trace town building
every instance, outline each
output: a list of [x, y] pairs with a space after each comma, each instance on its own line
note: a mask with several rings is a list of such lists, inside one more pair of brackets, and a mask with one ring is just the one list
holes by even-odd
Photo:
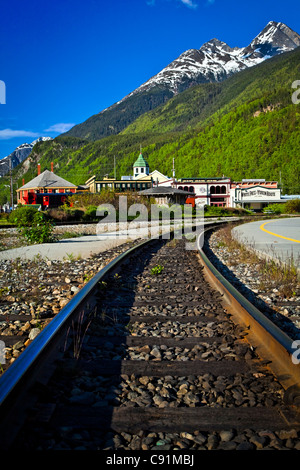
[[163, 181], [158, 185], [163, 186], [171, 186], [180, 190], [190, 193], [188, 203], [200, 205], [208, 205], [225, 207], [229, 207], [230, 203], [230, 197], [231, 179], [226, 177], [221, 177], [219, 178], [182, 178], [177, 180], [174, 178]]
[[16, 190], [17, 194], [17, 203], [24, 205], [39, 205], [43, 210], [52, 207], [57, 207], [65, 202], [67, 197], [77, 192], [78, 186], [75, 185], [57, 175], [53, 171], [53, 164], [51, 164], [51, 171], [47, 170], [47, 169], [41, 173], [40, 163], [38, 166], [38, 175], [30, 181]]
[[153, 187], [153, 181], [151, 177], [143, 178], [135, 180], [129, 176], [128, 177], [124, 176], [120, 179], [105, 177], [102, 179], [97, 179], [95, 175], [85, 182], [85, 187], [92, 193], [98, 193], [105, 189], [112, 190], [118, 193], [127, 192], [129, 191], [134, 192], [139, 191]]
[[265, 186], [257, 184], [259, 185], [255, 185], [247, 187], [241, 187], [237, 186], [231, 189], [231, 207], [239, 207], [254, 210], [254, 211], [261, 210], [266, 207], [270, 204], [275, 203], [282, 203], [286, 201], [281, 197], [281, 188], [269, 188]]
[[190, 196], [194, 196], [194, 194], [189, 191], [186, 191], [171, 187], [164, 186], [160, 185], [162, 186], [155, 187], [145, 190], [139, 192], [139, 195], [145, 196], [154, 199], [156, 204], [162, 205], [177, 204], [181, 205], [186, 203], [187, 198]]
[[237, 182], [232, 182], [230, 192], [230, 207], [239, 207], [249, 209], [256, 211], [260, 210], [272, 203], [279, 203], [286, 202], [282, 199], [281, 190], [278, 186], [278, 182], [272, 180], [258, 179], [243, 179]]
[[127, 176], [122, 176], [121, 179], [111, 178], [106, 176], [102, 179], [97, 179], [95, 175], [90, 178], [86, 181], [85, 186], [90, 192], [95, 193], [100, 192], [105, 189], [112, 190], [118, 193], [127, 192], [134, 192], [143, 190], [151, 188], [153, 185], [153, 179], [149, 172], [149, 166], [147, 162], [144, 158], [141, 152], [140, 153], [138, 159], [134, 162], [133, 167], [133, 175]]
[[[172, 179], [158, 171], [159, 170], [155, 170], [151, 172], [150, 171], [149, 176], [152, 178], [154, 187], [155, 186], [157, 186], [163, 182], [172, 181]], [[145, 177], [141, 177], [138, 179], [145, 179]]]

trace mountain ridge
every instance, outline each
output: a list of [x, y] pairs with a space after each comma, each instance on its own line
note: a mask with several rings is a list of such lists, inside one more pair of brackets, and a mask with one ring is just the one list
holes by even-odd
[[[186, 68], [183, 72], [196, 78], [199, 73], [209, 80], [213, 73], [216, 81], [222, 80], [226, 75], [226, 78], [232, 74], [247, 67], [255, 65], [279, 53], [287, 52], [299, 46], [300, 46], [300, 35], [284, 24], [280, 22], [270, 21], [265, 27], [251, 42], [248, 46], [240, 48], [238, 47], [232, 47], [216, 38], [211, 39], [202, 45], [199, 50], [195, 49], [191, 49], [184, 52], [176, 59], [160, 72], [131, 93], [136, 93], [141, 90], [148, 89], [154, 84], [158, 84], [165, 79], [165, 75], [172, 72], [176, 72], [176, 68], [184, 67], [183, 63], [188, 57]], [[177, 79], [176, 84], [172, 83], [173, 87], [177, 88], [181, 78]], [[260, 51], [264, 47], [264, 52]], [[195, 66], [195, 70], [191, 69]]]
[[19, 165], [22, 162], [30, 155], [35, 144], [53, 139], [50, 137], [40, 137], [29, 143], [24, 143], [15, 148], [9, 155], [5, 157], [0, 160], [0, 177], [4, 176], [5, 174], [9, 173], [10, 169], [10, 164], [12, 169]]
[[161, 71], [116, 103], [89, 118], [82, 123], [75, 126], [64, 134], [89, 140], [95, 140], [120, 133], [141, 115], [165, 103], [171, 98], [189, 88], [202, 83], [219, 82], [224, 80], [234, 74], [265, 61], [272, 57], [292, 50], [300, 46], [300, 35], [281, 22], [270, 21], [265, 27], [251, 42], [247, 47], [229, 47], [226, 43], [215, 38], [208, 41], [201, 46], [199, 50], [195, 49], [190, 49], [184, 52]]

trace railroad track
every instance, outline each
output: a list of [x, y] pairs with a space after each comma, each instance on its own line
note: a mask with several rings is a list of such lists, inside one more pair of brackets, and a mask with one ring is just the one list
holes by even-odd
[[291, 360], [291, 341], [219, 276], [202, 252], [186, 251], [184, 240], [151, 240], [133, 248], [113, 261], [91, 280], [47, 326], [0, 378], [1, 449], [38, 449], [137, 450], [169, 450], [295, 448], [300, 441], [298, 368]]

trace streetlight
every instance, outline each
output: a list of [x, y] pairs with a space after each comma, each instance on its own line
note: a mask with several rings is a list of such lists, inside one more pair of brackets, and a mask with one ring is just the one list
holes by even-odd
[[[10, 192], [11, 206], [12, 211], [13, 209], [13, 189], [12, 172], [12, 163], [10, 157], [8, 160], [9, 167], [10, 179]], [[0, 165], [5, 165], [8, 163], [6, 162], [0, 162]]]

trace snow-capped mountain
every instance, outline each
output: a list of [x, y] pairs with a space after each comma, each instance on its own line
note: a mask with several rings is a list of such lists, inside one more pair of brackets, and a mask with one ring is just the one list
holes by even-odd
[[237, 72], [249, 67], [256, 65], [273, 56], [281, 53], [291, 51], [300, 45], [300, 35], [295, 32], [283, 23], [270, 21], [267, 25], [253, 40], [247, 47], [240, 48], [236, 47], [232, 48], [225, 43], [217, 39], [213, 39], [203, 44], [199, 50], [195, 49], [187, 50], [160, 72], [143, 84], [124, 99], [132, 95], [140, 92], [147, 91], [156, 86], [163, 86], [169, 88], [175, 95], [187, 88], [196, 84], [222, 80]]
[[10, 161], [11, 163], [11, 168], [15, 167], [29, 156], [35, 144], [41, 141], [47, 141], [53, 139], [50, 137], [41, 137], [30, 143], [24, 143], [19, 146], [9, 155], [0, 160], [0, 176], [4, 176], [6, 174], [10, 171]]
[[270, 21], [267, 25], [253, 40], [247, 47], [232, 47], [217, 39], [212, 39], [204, 44], [198, 49], [191, 49], [186, 51], [161, 71], [122, 99], [109, 107], [92, 116], [82, 123], [78, 124], [64, 134], [93, 141], [122, 132], [125, 128], [141, 115], [165, 103], [175, 95], [195, 85], [203, 83], [221, 81], [242, 70], [257, 65], [275, 55], [290, 51], [300, 46], [300, 35], [281, 22]]

